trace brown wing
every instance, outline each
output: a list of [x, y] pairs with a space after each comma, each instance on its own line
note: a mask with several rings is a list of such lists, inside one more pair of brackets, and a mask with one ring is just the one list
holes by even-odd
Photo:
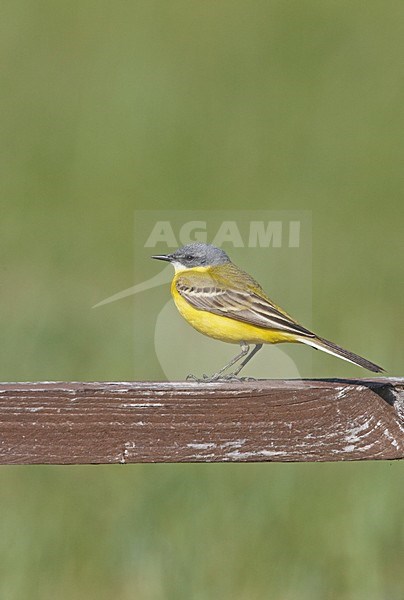
[[273, 330], [280, 330], [284, 332], [307, 337], [316, 337], [313, 333], [301, 326], [277, 307], [267, 298], [251, 290], [245, 290], [238, 288], [230, 288], [222, 286], [208, 275], [200, 273], [196, 276], [180, 276], [176, 282], [176, 288], [179, 294], [191, 304], [194, 308], [230, 318], [256, 326]]

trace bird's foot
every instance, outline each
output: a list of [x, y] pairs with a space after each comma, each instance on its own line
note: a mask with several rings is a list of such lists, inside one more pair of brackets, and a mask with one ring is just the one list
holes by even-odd
[[239, 376], [233, 373], [228, 373], [230, 374], [220, 376], [220, 379], [226, 381], [256, 381], [256, 378], [247, 376], [243, 376], [239, 377]]
[[192, 374], [188, 374], [186, 377], [186, 381], [187, 381], [199, 382], [204, 381]]
[[256, 379], [252, 377], [239, 377], [235, 374], [230, 373], [225, 375], [220, 373], [216, 374], [210, 375], [203, 374], [201, 379], [191, 374], [187, 375], [186, 380], [195, 382], [200, 383], [223, 382], [251, 381], [256, 381]]
[[192, 374], [188, 374], [186, 378], [186, 381], [192, 381], [198, 383], [207, 383], [214, 382], [229, 381], [229, 376], [224, 376], [220, 374], [216, 374], [212, 375], [203, 374], [202, 377], [199, 378]]

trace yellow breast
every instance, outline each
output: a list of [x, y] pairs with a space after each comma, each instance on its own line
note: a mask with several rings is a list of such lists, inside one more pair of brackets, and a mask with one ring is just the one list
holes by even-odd
[[185, 300], [176, 289], [177, 274], [173, 280], [171, 286], [171, 293], [178, 310], [185, 320], [198, 331], [207, 336], [229, 343], [239, 343], [243, 341], [247, 343], [278, 343], [295, 341], [296, 337], [290, 334], [283, 333], [279, 331], [262, 328], [224, 316], [217, 315], [203, 310], [196, 309]]

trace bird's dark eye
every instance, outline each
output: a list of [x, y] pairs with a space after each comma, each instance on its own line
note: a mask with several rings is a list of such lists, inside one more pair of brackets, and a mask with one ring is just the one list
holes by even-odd
[[186, 255], [185, 256], [185, 260], [189, 261], [193, 260], [194, 257], [192, 255], [188, 254]]

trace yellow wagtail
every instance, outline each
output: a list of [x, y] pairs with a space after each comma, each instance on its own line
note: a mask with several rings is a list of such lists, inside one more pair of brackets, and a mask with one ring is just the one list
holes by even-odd
[[[226, 342], [240, 344], [241, 352], [219, 371], [211, 377], [204, 379], [217, 380], [230, 367], [241, 361], [228, 378], [236, 377], [241, 370], [261, 348], [263, 344], [284, 343], [282, 342], [303, 343], [336, 356], [374, 372], [383, 372], [381, 367], [317, 335], [300, 325], [289, 315], [270, 300], [261, 287], [251, 276], [234, 265], [222, 249], [203, 243], [192, 243], [181, 248], [171, 254], [153, 256], [152, 258], [169, 262], [175, 267], [175, 274], [171, 286], [171, 292], [177, 308], [182, 316], [198, 331], [213, 338]], [[254, 348], [249, 353], [249, 344], [255, 344]]]

